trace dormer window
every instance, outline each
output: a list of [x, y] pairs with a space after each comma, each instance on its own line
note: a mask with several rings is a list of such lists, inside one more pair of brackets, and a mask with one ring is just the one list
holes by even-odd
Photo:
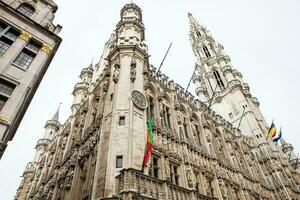
[[200, 31], [196, 31], [196, 35], [199, 37], [201, 37], [201, 35]]
[[30, 17], [34, 14], [35, 10], [35, 8], [28, 4], [24, 4], [24, 3], [20, 5], [17, 10], [24, 15], [28, 17]]
[[211, 55], [207, 47], [207, 46], [204, 45], [203, 48], [203, 50], [207, 58], [210, 58], [211, 56]]

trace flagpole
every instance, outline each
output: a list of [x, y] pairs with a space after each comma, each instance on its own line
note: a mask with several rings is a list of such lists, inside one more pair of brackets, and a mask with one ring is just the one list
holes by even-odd
[[245, 111], [246, 107], [244, 106], [241, 118], [240, 119], [237, 129], [239, 129], [240, 126], [245, 113]]

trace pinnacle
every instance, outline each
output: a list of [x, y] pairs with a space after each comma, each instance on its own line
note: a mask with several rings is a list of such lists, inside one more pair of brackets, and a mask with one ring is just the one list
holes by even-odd
[[59, 112], [61, 104], [62, 103], [60, 103], [58, 108], [56, 112], [52, 118], [53, 121], [57, 121], [58, 123], [59, 117]]

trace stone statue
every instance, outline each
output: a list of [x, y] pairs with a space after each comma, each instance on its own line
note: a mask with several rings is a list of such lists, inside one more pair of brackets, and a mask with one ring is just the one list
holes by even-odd
[[220, 185], [220, 186], [222, 197], [224, 200], [228, 200], [228, 195], [226, 185], [225, 185], [223, 180], [221, 180]]
[[192, 170], [190, 168], [188, 169], [187, 169], [186, 173], [188, 185], [188, 187], [192, 188], [193, 186], [192, 174]]
[[107, 77], [104, 81], [103, 87], [103, 91], [106, 92], [108, 91], [109, 81], [109, 80]]
[[170, 180], [171, 176], [170, 178], [170, 168], [168, 160], [166, 159], [164, 163], [165, 168], [166, 172], [166, 179], [169, 180]]
[[130, 78], [131, 82], [135, 82], [134, 81], [136, 78], [136, 63], [134, 60], [131, 64], [130, 71]]
[[119, 79], [120, 73], [120, 65], [119, 64], [115, 64], [114, 69], [115, 67], [114, 71], [113, 78], [114, 83], [117, 83]]

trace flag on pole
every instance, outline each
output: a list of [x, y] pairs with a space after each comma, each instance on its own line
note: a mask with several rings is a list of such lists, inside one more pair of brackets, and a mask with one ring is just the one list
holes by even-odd
[[280, 127], [280, 131], [277, 137], [273, 139], [273, 142], [277, 142], [281, 139], [282, 135], [282, 129]]
[[276, 134], [276, 128], [273, 122], [272, 123], [268, 131], [268, 136], [269, 138], [273, 138]]
[[151, 154], [153, 150], [153, 142], [152, 127], [153, 125], [152, 120], [152, 116], [150, 116], [150, 118], [148, 122], [147, 134], [147, 138], [146, 143], [144, 156], [142, 170], [143, 172], [144, 168], [145, 167], [147, 166], [147, 162], [149, 161]]

